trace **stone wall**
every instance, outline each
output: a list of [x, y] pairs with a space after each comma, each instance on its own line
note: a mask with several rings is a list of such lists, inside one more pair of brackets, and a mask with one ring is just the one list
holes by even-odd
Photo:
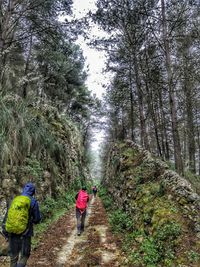
[[[135, 230], [140, 232], [144, 231], [147, 237], [157, 238], [158, 234], [167, 225], [172, 224], [180, 226], [182, 232], [175, 242], [176, 246], [173, 253], [177, 253], [177, 261], [174, 266], [180, 263], [189, 264], [185, 256], [188, 252], [185, 246], [186, 243], [189, 243], [190, 249], [196, 253], [200, 253], [200, 197], [188, 181], [181, 177], [175, 172], [169, 169], [168, 165], [164, 162], [154, 157], [147, 151], [130, 141], [123, 143], [115, 144], [110, 148], [105, 166], [105, 172], [103, 181], [103, 185], [107, 188], [114, 201], [116, 208], [121, 209], [130, 215], [134, 223]], [[181, 248], [180, 255], [176, 252]], [[191, 264], [186, 266], [200, 266]]]

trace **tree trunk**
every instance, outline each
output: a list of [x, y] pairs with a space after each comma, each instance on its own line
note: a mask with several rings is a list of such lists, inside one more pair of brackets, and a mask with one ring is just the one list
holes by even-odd
[[198, 124], [198, 120], [199, 120], [198, 116], [198, 112], [196, 109], [196, 119], [197, 131], [196, 129], [197, 133], [197, 140], [198, 154], [198, 173], [200, 176], [200, 130]]
[[149, 106], [150, 112], [154, 126], [155, 137], [156, 139], [157, 148], [157, 152], [160, 157], [163, 157], [162, 149], [161, 149], [159, 137], [159, 132], [157, 116], [156, 115], [153, 101], [152, 90], [150, 93], [150, 91], [147, 84], [146, 85], [147, 90], [149, 97]]
[[129, 77], [130, 75], [129, 79], [130, 85], [129, 84], [130, 92], [130, 103], [131, 109], [130, 113], [131, 129], [131, 138], [133, 142], [135, 142], [134, 127], [135, 120], [134, 111], [134, 105], [133, 101], [134, 103], [133, 88], [132, 73], [132, 66], [130, 61], [129, 72]]
[[158, 118], [156, 115], [154, 101], [153, 92], [152, 87], [150, 81], [151, 80], [149, 70], [149, 62], [148, 57], [146, 52], [147, 50], [145, 45], [145, 62], [146, 72], [144, 68], [142, 68], [142, 64], [140, 65], [141, 67], [141, 71], [143, 74], [143, 79], [145, 83], [147, 95], [147, 102], [149, 113], [150, 113], [154, 128], [156, 142], [157, 148], [157, 153], [161, 158], [162, 156], [162, 150], [160, 145], [159, 134], [158, 122]]
[[140, 117], [141, 133], [141, 145], [145, 147], [145, 149], [149, 150], [149, 144], [148, 135], [147, 135], [145, 119], [144, 114], [143, 96], [142, 88], [141, 83], [141, 81], [139, 76], [139, 72], [137, 60], [136, 56], [134, 54], [134, 67], [136, 82], [136, 86], [138, 98], [139, 110]]
[[166, 15], [165, 12], [165, 1], [161, 0], [162, 16], [163, 35], [165, 51], [166, 70], [167, 72], [167, 81], [169, 96], [169, 100], [171, 116], [172, 124], [172, 131], [174, 147], [174, 151], [175, 165], [176, 169], [179, 174], [183, 174], [183, 165], [181, 153], [180, 139], [179, 134], [178, 128], [177, 117], [176, 100], [173, 86], [172, 67], [170, 51], [170, 46], [167, 29]]
[[[29, 49], [27, 57], [26, 62], [24, 73], [25, 78], [26, 77], [29, 71], [29, 67], [30, 61], [32, 50], [32, 37], [33, 39], [32, 33], [30, 37]], [[27, 89], [28, 83], [26, 80], [23, 86], [23, 97], [26, 98], [27, 96]]]
[[196, 173], [196, 167], [195, 154], [196, 150], [195, 145], [195, 134], [194, 123], [193, 106], [192, 87], [191, 81], [189, 75], [188, 76], [189, 70], [188, 61], [189, 53], [188, 48], [189, 50], [188, 44], [190, 43], [188, 39], [188, 41], [186, 45], [185, 43], [185, 48], [183, 52], [184, 62], [184, 89], [186, 105], [186, 111], [187, 131], [187, 138], [189, 162], [189, 169], [192, 173]]
[[[15, 4], [16, 4], [14, 1], [10, 0], [6, 10], [5, 10], [3, 14], [3, 3], [1, 0], [0, 5], [0, 9], [1, 7], [0, 14], [0, 91], [5, 91], [5, 87], [6, 81], [5, 82], [6, 66], [8, 54], [8, 48], [11, 48], [13, 44], [13, 41], [15, 33], [16, 27], [13, 26], [12, 17], [14, 12]], [[12, 30], [9, 29], [13, 28], [12, 29]]]
[[167, 128], [167, 123], [166, 123], [167, 121], [163, 105], [162, 93], [160, 89], [159, 92], [159, 101], [160, 111], [161, 121], [160, 123], [161, 127], [162, 143], [163, 150], [165, 154], [165, 159], [168, 160], [170, 159], [170, 153], [168, 137]]

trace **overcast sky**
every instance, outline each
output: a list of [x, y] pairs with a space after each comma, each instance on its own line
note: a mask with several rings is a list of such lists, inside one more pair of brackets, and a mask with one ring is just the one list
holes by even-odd
[[[98, 51], [94, 49], [89, 47], [83, 37], [79, 37], [78, 42], [83, 51], [84, 56], [86, 59], [86, 63], [89, 67], [89, 73], [86, 83], [89, 89], [93, 93], [97, 95], [97, 97], [101, 99], [102, 95], [105, 91], [102, 84], [108, 83], [109, 79], [109, 75], [103, 74], [102, 75], [102, 71], [105, 67], [105, 60], [106, 60], [104, 52]], [[81, 18], [90, 10], [95, 10], [95, 0], [74, 0], [73, 9], [74, 16], [77, 18]], [[91, 145], [92, 150], [98, 151], [101, 143], [104, 137], [104, 131], [100, 130], [93, 130], [93, 136], [94, 140]], [[95, 26], [91, 30], [91, 36], [95, 35], [96, 36], [101, 36], [105, 34]]]
[[[102, 71], [105, 66], [105, 56], [104, 52], [98, 51], [94, 49], [89, 47], [83, 37], [79, 37], [78, 42], [81, 47], [83, 51], [84, 56], [86, 59], [86, 63], [89, 67], [88, 79], [87, 79], [86, 83], [89, 89], [90, 90], [97, 95], [97, 97], [101, 98], [104, 91], [104, 89], [102, 85], [106, 83], [109, 79], [109, 78], [104, 75], [106, 74], [102, 74]], [[95, 10], [95, 0], [74, 0], [73, 8], [73, 12], [76, 18], [80, 18], [84, 16], [89, 10]], [[91, 28], [91, 36], [95, 35], [98, 36], [102, 36], [102, 32], [95, 26]]]

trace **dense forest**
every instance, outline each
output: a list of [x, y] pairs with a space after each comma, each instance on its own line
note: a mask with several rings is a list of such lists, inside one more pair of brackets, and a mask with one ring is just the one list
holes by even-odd
[[[85, 84], [87, 76], [84, 65], [85, 61], [81, 49], [75, 42], [81, 30], [81, 23], [72, 19], [72, 1], [55, 1], [51, 0], [45, 1], [26, 1], [10, 0], [8, 1], [0, 1], [1, 18], [0, 23], [0, 108], [1, 112], [0, 121], [0, 142], [1, 146], [0, 157], [0, 179], [2, 187], [11, 189], [8, 183], [9, 179], [13, 187], [24, 183], [24, 179], [31, 179], [42, 182], [46, 171], [52, 174], [52, 191], [55, 187], [54, 177], [65, 176], [60, 180], [70, 181], [71, 177], [69, 164], [86, 166], [90, 126], [94, 123], [94, 115], [99, 107], [99, 101], [93, 97]], [[84, 178], [84, 172], [80, 167], [76, 176]], [[77, 152], [73, 159], [73, 148]]]
[[[200, 266], [200, 115], [200, 3], [196, 0], [107, 0], [87, 1], [88, 7], [95, 2], [96, 6], [79, 19], [73, 14], [73, 0], [0, 0], [0, 211], [0, 223], [2, 223], [11, 199], [20, 192], [25, 183], [31, 181], [36, 185], [36, 197], [39, 203], [42, 216], [41, 223], [35, 227], [35, 235], [32, 241], [33, 251], [28, 266], [94, 266], [167, 267]], [[110, 77], [109, 83], [103, 84], [105, 92], [101, 100], [87, 88], [88, 68], [81, 45], [77, 43], [80, 35], [90, 48], [105, 52], [107, 61], [103, 75]], [[74, 208], [78, 192], [81, 188], [89, 194], [84, 210], [85, 215], [87, 210], [86, 225], [82, 222], [82, 232], [76, 233], [78, 222], [83, 217], [81, 208], [76, 226]], [[0, 265], [5, 267], [9, 266], [7, 238], [0, 230]], [[98, 152], [91, 149], [96, 130], [104, 134], [104, 142], [100, 144]], [[91, 36], [92, 27], [99, 29], [99, 36]], [[98, 193], [91, 194], [97, 181]]]
[[108, 57], [107, 70], [113, 73], [114, 77], [106, 89], [105, 101], [107, 105], [108, 123], [108, 141], [130, 139], [167, 161], [174, 162], [176, 170], [181, 174], [188, 170], [193, 173], [200, 173], [200, 130], [199, 125], [200, 121], [199, 68], [199, 57], [200, 49], [199, 45], [200, 29], [199, 18], [200, 10], [199, 1], [182, 1], [178, 2], [173, 0], [151, 1], [135, 0], [137, 1], [126, 0], [112, 1], [102, 0], [97, 2], [97, 8], [96, 12], [89, 14], [93, 21], [107, 33], [106, 37], [93, 40], [93, 44], [98, 48], [106, 51]]
[[[167, 161], [175, 163], [175, 169], [181, 174], [189, 171], [194, 174], [200, 174], [200, 134], [199, 123], [200, 119], [199, 106], [199, 42], [199, 1], [183, 1], [179, 4], [174, 1], [132, 1], [128, 0], [112, 1], [96, 1], [97, 8], [95, 12], [90, 12], [85, 20], [79, 21], [71, 19], [73, 2], [69, 1], [21, 1], [13, 0], [11, 1], [1, 1], [0, 46], [1, 133], [1, 166], [16, 165], [20, 155], [24, 160], [29, 153], [31, 144], [37, 151], [30, 128], [34, 127], [35, 121], [30, 119], [30, 109], [51, 106], [55, 107], [60, 114], [64, 114], [74, 121], [82, 133], [83, 145], [88, 148], [91, 127], [95, 122], [95, 115], [100, 113], [100, 102], [92, 96], [85, 84], [87, 76], [84, 66], [85, 61], [79, 46], [74, 43], [78, 35], [83, 33], [83, 29], [87, 29], [89, 20], [98, 25], [105, 33], [105, 38], [97, 38], [91, 41], [93, 48], [106, 50], [108, 58], [106, 71], [113, 73], [113, 78], [107, 86], [104, 99], [106, 118], [107, 142], [119, 140], [131, 139], [156, 155]], [[44, 127], [42, 132], [37, 126], [38, 136], [44, 135]], [[34, 124], [24, 126], [26, 120]], [[23, 121], [19, 124], [20, 116]], [[6, 174], [1, 170], [2, 175]]]

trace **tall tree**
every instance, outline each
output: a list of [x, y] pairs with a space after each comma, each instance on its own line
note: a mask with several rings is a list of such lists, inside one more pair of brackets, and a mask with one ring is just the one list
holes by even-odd
[[[174, 160], [176, 169], [179, 173], [183, 173], [188, 161], [190, 170], [195, 173], [196, 165], [197, 146], [196, 143], [198, 138], [196, 116], [194, 111], [197, 106], [194, 99], [198, 97], [195, 88], [199, 87], [198, 58], [199, 50], [198, 41], [199, 37], [198, 22], [199, 6], [196, 1], [185, 1], [178, 3], [172, 0], [168, 1], [134, 1], [129, 0], [111, 1], [104, 0], [102, 1], [97, 1], [97, 10], [92, 16], [93, 20], [104, 30], [109, 34], [109, 37], [96, 41], [95, 45], [100, 49], [106, 50], [108, 54], [108, 70], [114, 72], [114, 80], [118, 79], [118, 83], [129, 80], [126, 84], [128, 91], [122, 90], [116, 83], [112, 83], [108, 92], [107, 98], [108, 106], [114, 94], [119, 90], [123, 95], [122, 102], [124, 103], [129, 99], [132, 106], [129, 106], [129, 113], [123, 108], [124, 114], [128, 115], [129, 123], [125, 124], [125, 138], [129, 137], [140, 143], [145, 147], [157, 153], [164, 158]], [[121, 103], [117, 102], [113, 107], [113, 112], [109, 113], [115, 122], [115, 129], [121, 126], [120, 114], [117, 109], [117, 105], [121, 107]], [[182, 147], [184, 143], [187, 148], [183, 163]], [[141, 133], [139, 139], [137, 134], [135, 139], [133, 133]], [[184, 124], [187, 129], [184, 134]], [[123, 76], [118, 74], [123, 72]]]

